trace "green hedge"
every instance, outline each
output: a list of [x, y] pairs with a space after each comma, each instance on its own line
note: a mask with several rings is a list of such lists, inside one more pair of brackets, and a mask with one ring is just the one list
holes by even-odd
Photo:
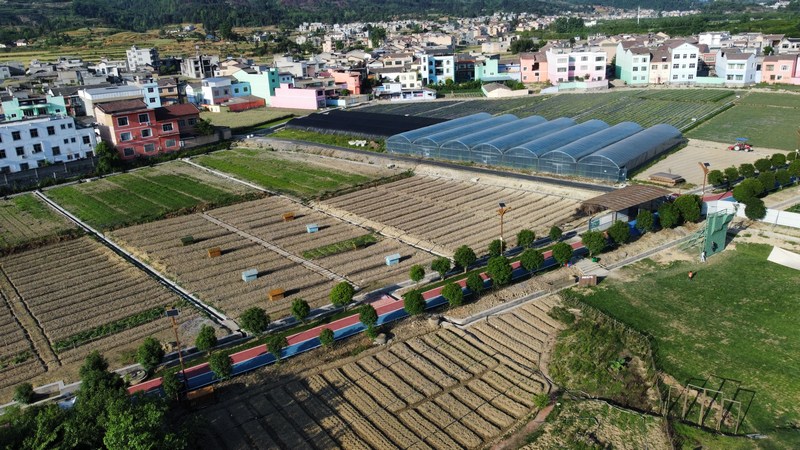
[[362, 236], [342, 241], [305, 251], [301, 254], [304, 258], [313, 260], [349, 251], [358, 249], [377, 242], [376, 236], [372, 234], [368, 234]]
[[90, 341], [109, 335], [121, 332], [152, 321], [162, 316], [165, 310], [163, 306], [159, 306], [100, 326], [79, 333], [58, 341], [54, 345], [54, 350], [58, 353], [84, 344]]

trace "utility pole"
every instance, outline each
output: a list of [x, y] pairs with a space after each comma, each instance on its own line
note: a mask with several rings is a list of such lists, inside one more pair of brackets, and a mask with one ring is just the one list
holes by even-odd
[[701, 193], [701, 201], [704, 196], [705, 192], [706, 185], [707, 175], [709, 171], [707, 163], [698, 162], [700, 163], [698, 163], [703, 173], [703, 185]]
[[503, 218], [505, 214], [506, 213], [512, 209], [510, 206], [506, 206], [505, 202], [500, 202], [499, 204], [499, 208], [497, 212], [500, 218], [500, 240], [504, 245], [503, 228]]
[[178, 310], [173, 308], [166, 310], [166, 316], [171, 319], [172, 326], [176, 340], [176, 344], [178, 348], [178, 355], [179, 361], [181, 368], [181, 374], [185, 381], [185, 368], [183, 359], [182, 354], [182, 349], [179, 338], [176, 318], [178, 314]]

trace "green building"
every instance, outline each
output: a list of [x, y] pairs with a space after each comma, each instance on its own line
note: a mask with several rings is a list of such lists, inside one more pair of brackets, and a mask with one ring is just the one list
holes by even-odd
[[647, 85], [649, 82], [649, 71], [651, 54], [649, 48], [639, 47], [635, 47], [625, 48], [621, 42], [617, 47], [615, 67], [615, 77], [620, 80], [624, 81], [628, 85]]
[[2, 102], [2, 110], [6, 121], [15, 121], [40, 116], [63, 115], [67, 115], [67, 111], [64, 98], [61, 96], [48, 96], [35, 96], [15, 97], [10, 100]]
[[231, 75], [240, 82], [250, 82], [251, 95], [265, 99], [267, 105], [270, 105], [270, 99], [275, 96], [275, 89], [280, 87], [281, 78], [277, 68], [264, 68], [261, 70], [249, 68], [240, 70]]

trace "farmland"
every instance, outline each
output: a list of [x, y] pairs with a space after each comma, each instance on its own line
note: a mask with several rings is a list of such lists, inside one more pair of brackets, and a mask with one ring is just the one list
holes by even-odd
[[203, 428], [201, 439], [209, 448], [434, 448], [438, 449], [479, 448], [511, 429], [535, 410], [533, 396], [550, 390], [549, 383], [536, 372], [543, 340], [560, 329], [546, 313], [554, 301], [551, 297], [496, 317], [465, 332], [454, 328], [433, 330], [310, 371], [299, 376], [278, 377], [256, 372], [257, 379], [269, 376], [270, 383], [255, 382], [237, 395], [226, 395], [222, 401], [200, 412], [210, 425]]
[[35, 349], [23, 326], [13, 312], [9, 304], [9, 300], [4, 293], [0, 292], [0, 331], [2, 335], [3, 345], [0, 351], [0, 394], [19, 383], [29, 380], [45, 372], [46, 366], [36, 353]]
[[726, 143], [730, 143], [738, 137], [745, 137], [750, 139], [750, 143], [757, 148], [762, 147], [786, 150], [794, 150], [800, 145], [796, 132], [798, 124], [796, 118], [800, 110], [800, 96], [789, 94], [780, 94], [752, 92], [743, 96], [734, 107], [709, 120], [688, 133], [688, 137]]
[[96, 181], [51, 189], [46, 191], [46, 195], [93, 227], [103, 230], [159, 219], [169, 214], [179, 213], [210, 205], [226, 204], [241, 200], [246, 193], [255, 193], [252, 189], [215, 177], [189, 165], [178, 162], [174, 162], [155, 167], [109, 177]]
[[6, 251], [13, 248], [36, 242], [46, 241], [77, 230], [61, 216], [57, 214], [35, 196], [31, 194], [24, 194], [5, 200], [0, 200], [0, 248]]
[[497, 238], [499, 233], [496, 209], [499, 201], [504, 201], [514, 208], [504, 219], [504, 236], [511, 241], [519, 230], [525, 228], [531, 229], [544, 236], [553, 224], [561, 226], [574, 220], [574, 212], [579, 203], [575, 199], [508, 188], [428, 177], [415, 176], [410, 178], [341, 196], [322, 202], [320, 207], [345, 216], [349, 219], [392, 235], [402, 236], [409, 241], [419, 242], [420, 246], [445, 254], [452, 254], [460, 245], [469, 245], [479, 254], [483, 253], [490, 241]]
[[616, 91], [605, 93], [564, 94], [552, 96], [537, 96], [498, 100], [477, 100], [457, 102], [434, 102], [423, 104], [369, 106], [361, 110], [381, 113], [418, 115], [432, 117], [452, 119], [480, 112], [487, 112], [493, 114], [513, 114], [519, 117], [539, 115], [549, 120], [561, 117], [572, 117], [581, 122], [592, 119], [600, 119], [612, 125], [625, 121], [632, 121], [646, 127], [661, 123], [670, 124], [682, 130], [689, 128], [694, 124], [693, 120], [718, 114], [733, 97], [733, 92], [725, 90], [685, 90], [646, 91]]
[[305, 115], [308, 111], [274, 108], [259, 108], [240, 112], [222, 112], [218, 113], [208, 112], [201, 112], [201, 118], [211, 121], [211, 123], [217, 126], [231, 127], [234, 133], [244, 131], [251, 129], [260, 125], [286, 118], [290, 118], [296, 115]]
[[[679, 262], [665, 266], [645, 261], [624, 271], [622, 280], [610, 282], [585, 296], [583, 300], [637, 329], [648, 332], [657, 342], [656, 356], [661, 369], [670, 374], [681, 384], [691, 380], [714, 389], [720, 389], [748, 405], [741, 432], [769, 434], [772, 444], [764, 448], [798, 448], [797, 432], [784, 429], [784, 424], [797, 422], [800, 412], [796, 400], [800, 395], [794, 375], [800, 368], [795, 357], [800, 351], [796, 337], [797, 309], [793, 293], [798, 287], [797, 271], [765, 261], [771, 247], [737, 242], [736, 247], [710, 259], [708, 264], [698, 268], [695, 263]], [[687, 285], [686, 270], [698, 270], [695, 281]], [[709, 417], [705, 425], [713, 428], [715, 418]], [[697, 418], [696, 408], [691, 414]]]
[[379, 169], [367, 166], [361, 167], [351, 164], [352, 170], [347, 171], [321, 158], [308, 158], [259, 149], [246, 149], [242, 148], [219, 152], [195, 158], [194, 161], [204, 166], [224, 172], [259, 185], [271, 191], [284, 193], [304, 198], [315, 197], [327, 191], [331, 192], [394, 173], [389, 170]]

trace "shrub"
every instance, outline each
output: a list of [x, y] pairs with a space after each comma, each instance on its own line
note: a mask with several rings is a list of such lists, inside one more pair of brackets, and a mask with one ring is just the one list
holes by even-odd
[[221, 380], [224, 380], [228, 378], [232, 375], [232, 362], [230, 356], [222, 352], [218, 352], [212, 354], [209, 358], [209, 367], [216, 377]]
[[527, 229], [523, 229], [518, 232], [517, 237], [517, 245], [520, 247], [527, 248], [531, 247], [534, 243], [536, 239], [536, 235], [535, 235], [534, 231]]
[[722, 171], [716, 169], [708, 172], [707, 176], [707, 182], [713, 186], [720, 186], [725, 183], [725, 176]]
[[425, 274], [425, 270], [422, 266], [418, 265], [413, 265], [409, 272], [410, 279], [416, 283], [418, 283], [424, 278]]
[[589, 252], [591, 257], [600, 253], [605, 249], [606, 243], [606, 239], [601, 232], [595, 231], [588, 231], [583, 233], [581, 237], [582, 242]]
[[554, 246], [552, 250], [552, 255], [556, 262], [562, 265], [568, 262], [572, 258], [573, 254], [573, 249], [568, 243], [560, 242]]
[[534, 249], [528, 248], [522, 254], [520, 258], [520, 262], [524, 269], [530, 272], [534, 271], [542, 266], [544, 262], [543, 254], [539, 251]]
[[770, 158], [771, 163], [773, 167], [779, 168], [785, 165], [787, 159], [785, 154], [779, 153], [774, 153]]
[[506, 248], [505, 242], [500, 240], [501, 239], [497, 239], [490, 242], [488, 248], [488, 252], [490, 257], [494, 257], [502, 255]]
[[460, 306], [463, 302], [463, 291], [460, 285], [456, 283], [451, 282], [444, 286], [441, 293], [444, 298], [448, 300], [448, 302], [451, 307], [455, 307]]
[[195, 343], [196, 348], [200, 351], [210, 351], [217, 343], [217, 338], [215, 334], [215, 328], [209, 325], [203, 325], [200, 330], [196, 338]]
[[276, 359], [276, 363], [280, 363], [281, 352], [288, 344], [286, 337], [281, 335], [273, 335], [267, 340], [266, 344], [269, 351]]
[[555, 225], [550, 228], [548, 235], [551, 240], [555, 242], [560, 240], [563, 234], [563, 233], [562, 229]]
[[543, 409], [549, 404], [550, 400], [549, 396], [544, 392], [533, 395], [533, 402], [534, 406], [538, 409]]
[[454, 256], [454, 260], [457, 266], [463, 268], [465, 273], [467, 271], [469, 266], [475, 263], [477, 257], [474, 251], [467, 245], [463, 245], [456, 249]]
[[783, 187], [791, 184], [792, 180], [791, 181], [791, 176], [787, 169], [781, 169], [775, 172], [775, 177], [778, 184]]
[[474, 299], [479, 298], [481, 293], [485, 288], [484, 281], [478, 272], [473, 272], [468, 275], [466, 282], [467, 287], [471, 292]]
[[563, 323], [567, 325], [572, 325], [575, 321], [575, 315], [570, 312], [564, 307], [557, 306], [550, 309], [547, 313], [550, 317]]
[[143, 367], [145, 371], [150, 372], [156, 368], [161, 362], [165, 353], [159, 341], [152, 337], [147, 337], [137, 349], [136, 358], [137, 362]]
[[496, 256], [489, 259], [487, 266], [487, 272], [492, 279], [493, 285], [495, 287], [506, 285], [511, 281], [512, 275], [512, 268], [508, 258], [501, 256]]
[[612, 225], [607, 231], [610, 237], [617, 245], [621, 245], [628, 242], [630, 239], [630, 228], [627, 222], [619, 220], [616, 220]]
[[438, 273], [440, 275], [441, 279], [445, 279], [447, 273], [451, 267], [451, 263], [449, 259], [445, 257], [439, 257], [434, 260], [431, 264], [431, 269]]
[[789, 165], [787, 170], [788, 170], [791, 175], [796, 177], [800, 177], [800, 159], [794, 159]]
[[750, 198], [754, 198], [760, 195], [764, 192], [764, 187], [758, 179], [752, 178], [743, 181], [733, 189], [733, 196], [737, 201], [744, 202]]
[[24, 382], [16, 386], [14, 390], [14, 394], [13, 399], [18, 403], [26, 405], [32, 403], [35, 396], [35, 393], [32, 384], [28, 382]]
[[768, 159], [766, 158], [757, 159], [754, 163], [755, 168], [759, 171], [759, 173], [765, 172], [770, 170], [772, 166], [772, 162]]
[[641, 232], [651, 232], [654, 228], [654, 217], [652, 212], [648, 210], [641, 210], [638, 214], [636, 218], [636, 228]]
[[764, 188], [764, 191], [767, 192], [775, 189], [775, 173], [767, 171], [769, 172], [764, 172], [759, 174], [757, 180], [761, 183]]
[[672, 203], [664, 202], [658, 209], [659, 221], [662, 228], [672, 228], [678, 225], [680, 218], [680, 214], [679, 212]]
[[412, 290], [403, 295], [404, 304], [404, 308], [406, 312], [410, 315], [417, 315], [422, 313], [425, 309], [426, 304], [421, 292], [416, 290]]
[[320, 333], [319, 338], [320, 342], [323, 347], [328, 347], [334, 343], [335, 339], [333, 331], [329, 328], [323, 328]]
[[330, 295], [330, 299], [333, 305], [337, 307], [345, 307], [352, 302], [355, 291], [354, 287], [347, 282], [344, 281], [339, 283], [331, 290]]
[[732, 166], [730, 167], [725, 169], [724, 172], [727, 184], [729, 186], [737, 181], [740, 175], [738, 170], [736, 167]]
[[747, 199], [744, 203], [745, 205], [745, 215], [748, 219], [755, 220], [763, 219], [766, 214], [766, 208], [763, 201], [758, 198], [755, 197]]
[[739, 174], [743, 177], [747, 178], [751, 178], [755, 176], [756, 170], [753, 164], [748, 163], [744, 163], [739, 166]]
[[791, 162], [795, 161], [797, 158], [797, 153], [795, 152], [790, 152], [786, 154], [786, 161], [790, 163]]
[[677, 198], [673, 204], [680, 213], [682, 220], [689, 222], [697, 222], [701, 216], [701, 205], [702, 201], [698, 195], [685, 194]]
[[310, 313], [310, 307], [307, 301], [301, 298], [293, 300], [291, 307], [291, 313], [294, 318], [300, 322], [305, 323], [306, 319]]
[[373, 327], [377, 324], [378, 316], [376, 309], [371, 305], [364, 305], [360, 308], [359, 315], [359, 321], [363, 324], [368, 328]]
[[266, 330], [270, 323], [270, 319], [265, 310], [259, 307], [252, 307], [245, 310], [240, 317], [239, 322], [242, 328], [249, 333], [254, 334], [261, 334]]

